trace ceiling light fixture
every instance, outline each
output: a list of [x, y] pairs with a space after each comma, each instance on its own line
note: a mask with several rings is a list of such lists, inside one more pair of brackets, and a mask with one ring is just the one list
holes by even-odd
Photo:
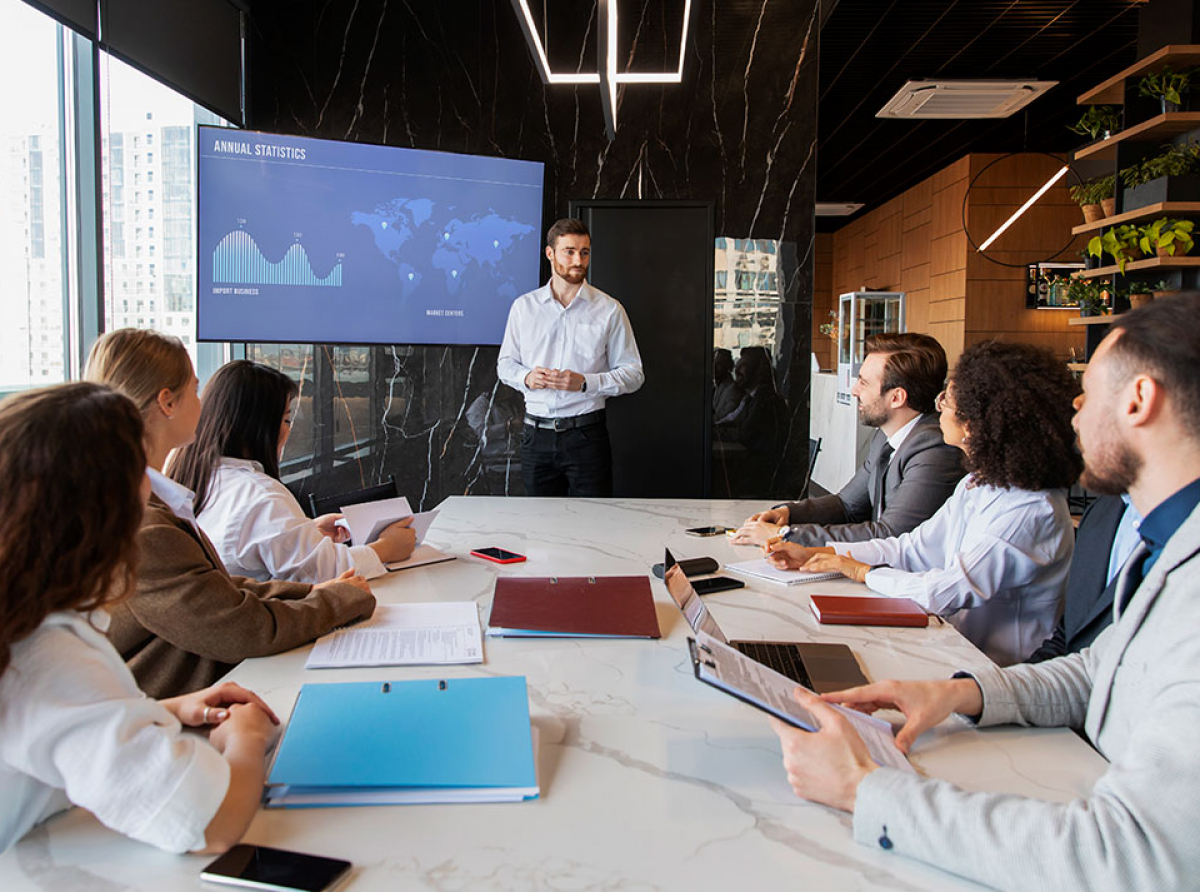
[[675, 71], [655, 73], [617, 71], [618, 38], [618, 0], [598, 0], [600, 26], [597, 30], [598, 59], [602, 61], [598, 72], [559, 73], [551, 71], [546, 50], [539, 36], [528, 0], [511, 0], [543, 84], [599, 84], [608, 140], [615, 139], [617, 124], [617, 86], [624, 84], [677, 84], [682, 82], [686, 45], [689, 29], [692, 0], [684, 0], [678, 67]]
[[1069, 172], [1069, 166], [1064, 165], [1019, 208], [977, 249], [980, 253], [984, 251], [1015, 222], [1057, 182]]

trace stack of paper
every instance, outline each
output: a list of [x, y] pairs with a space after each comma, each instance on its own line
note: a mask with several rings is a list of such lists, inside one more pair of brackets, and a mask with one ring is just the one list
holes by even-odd
[[725, 569], [746, 576], [789, 585], [803, 583], [842, 578], [842, 574], [838, 572], [812, 573], [799, 570], [786, 570], [775, 568], [764, 558], [726, 565]]
[[482, 662], [482, 637], [477, 608], [474, 602], [430, 603], [379, 605], [371, 619], [362, 624], [337, 631], [318, 639], [305, 664], [308, 669], [393, 665], [461, 664]]
[[265, 803], [267, 807], [290, 807], [519, 801], [539, 796], [525, 678], [521, 676], [333, 684], [307, 684], [302, 687], [269, 776]]

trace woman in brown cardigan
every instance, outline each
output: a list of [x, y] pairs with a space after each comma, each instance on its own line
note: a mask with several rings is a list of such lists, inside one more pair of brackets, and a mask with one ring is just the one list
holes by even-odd
[[276, 581], [260, 582], [230, 575], [192, 515], [192, 493], [160, 473], [171, 450], [192, 442], [199, 414], [198, 383], [185, 347], [178, 339], [149, 330], [123, 329], [104, 334], [94, 345], [87, 364], [86, 379], [111, 386], [131, 398], [143, 415], [149, 475], [153, 490], [137, 539], [141, 555], [136, 594], [114, 609], [108, 636], [130, 667], [141, 688], [153, 697], [171, 697], [207, 687], [244, 659], [278, 653], [306, 643], [338, 626], [371, 616], [376, 602], [365, 579], [351, 571], [332, 581], [316, 585]]

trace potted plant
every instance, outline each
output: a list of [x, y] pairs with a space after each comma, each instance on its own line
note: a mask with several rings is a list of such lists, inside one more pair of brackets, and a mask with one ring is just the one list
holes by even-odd
[[1090, 181], [1071, 187], [1069, 191], [1072, 198], [1079, 204], [1084, 215], [1085, 222], [1091, 223], [1115, 214], [1115, 174], [1099, 179]]
[[1092, 141], [1099, 139], [1108, 139], [1119, 126], [1119, 116], [1112, 106], [1089, 106], [1078, 121], [1073, 125], [1069, 125], [1068, 129], [1080, 135], [1089, 136]]
[[1073, 279], [1068, 288], [1068, 298], [1070, 303], [1080, 308], [1081, 316], [1104, 315], [1107, 311], [1105, 297], [1108, 287], [1083, 279]]
[[1175, 72], [1168, 66], [1164, 66], [1160, 71], [1151, 73], [1143, 77], [1138, 84], [1138, 94], [1161, 101], [1162, 113], [1179, 111], [1183, 103], [1183, 96], [1188, 92], [1190, 85], [1191, 70]]
[[1144, 254], [1156, 253], [1160, 258], [1189, 253], [1193, 246], [1194, 242], [1191, 234], [1195, 225], [1193, 221], [1162, 218], [1140, 228], [1139, 246]]
[[1153, 287], [1151, 284], [1142, 282], [1131, 282], [1128, 289], [1128, 297], [1131, 308], [1135, 309], [1146, 304], [1153, 300]]
[[1160, 299], [1165, 297], [1178, 290], [1178, 287], [1166, 280], [1161, 280], [1151, 286], [1152, 292], [1153, 299]]
[[1141, 256], [1142, 250], [1139, 243], [1141, 235], [1140, 228], [1132, 224], [1121, 224], [1106, 230], [1089, 241], [1087, 249], [1093, 256], [1100, 257], [1104, 252], [1113, 257], [1117, 264], [1120, 272], [1124, 275], [1126, 263]]
[[1120, 175], [1124, 187], [1123, 198], [1123, 208], [1127, 211], [1151, 204], [1170, 201], [1200, 201], [1200, 150], [1200, 145], [1191, 142], [1180, 145], [1169, 144], [1159, 153], [1121, 170]]
[[831, 321], [824, 323], [819, 326], [819, 331], [833, 340], [836, 345], [840, 336], [838, 330], [839, 326], [838, 315], [836, 311], [830, 310], [828, 314]]

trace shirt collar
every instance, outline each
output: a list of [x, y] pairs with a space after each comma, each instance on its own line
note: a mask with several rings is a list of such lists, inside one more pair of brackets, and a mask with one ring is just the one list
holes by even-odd
[[[543, 287], [534, 292], [538, 300], [543, 303], [554, 301], [554, 297], [550, 282], [548, 282]], [[572, 303], [572, 305], [578, 300], [582, 299], [586, 301], [590, 300], [592, 296], [590, 287], [588, 281], [585, 279]]]
[[888, 437], [888, 442], [891, 446], [894, 452], [898, 451], [912, 431], [921, 419], [922, 415], [917, 415], [895, 433]]
[[255, 460], [231, 457], [227, 456], [222, 456], [218, 462], [218, 467], [223, 468], [228, 467], [249, 469], [259, 473], [264, 473], [264, 469], [262, 464]]
[[153, 493], [166, 504], [176, 516], [194, 523], [194, 504], [195, 494], [190, 490], [167, 477], [155, 469], [148, 467], [146, 472], [150, 479]]
[[1200, 479], [1197, 479], [1172, 495], [1149, 512], [1139, 525], [1138, 532], [1151, 551], [1161, 551], [1173, 535], [1189, 516], [1200, 502]]

